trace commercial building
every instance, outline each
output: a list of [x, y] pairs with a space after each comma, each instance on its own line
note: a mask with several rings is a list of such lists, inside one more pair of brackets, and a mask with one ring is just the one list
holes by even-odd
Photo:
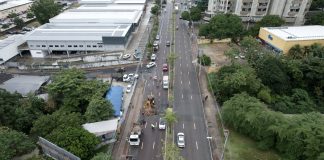
[[259, 38], [260, 38], [268, 45], [272, 47], [275, 51], [284, 53], [285, 54], [288, 52], [291, 47], [298, 44], [302, 46], [308, 46], [313, 44], [316, 43], [323, 45], [324, 45], [324, 26], [314, 25], [312, 26], [305, 26], [283, 27], [269, 27], [261, 28], [259, 34]]
[[23, 35], [13, 35], [3, 40], [0, 40], [0, 65], [19, 54], [18, 46], [19, 46], [25, 42], [24, 37]]
[[261, 20], [263, 16], [268, 15], [277, 15], [286, 21], [286, 23], [292, 23], [290, 24], [300, 25], [304, 23], [304, 17], [309, 8], [311, 4], [312, 0], [208, 0], [208, 9], [205, 14], [212, 16], [218, 13], [232, 13], [240, 16], [243, 21], [250, 21], [255, 22]]
[[0, 0], [0, 20], [2, 20], [6, 19], [9, 14], [12, 13], [17, 13], [17, 14], [26, 12], [30, 7], [32, 5], [32, 1], [28, 0]]

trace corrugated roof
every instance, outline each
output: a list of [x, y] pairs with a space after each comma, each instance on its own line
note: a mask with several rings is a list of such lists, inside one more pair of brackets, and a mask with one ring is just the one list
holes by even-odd
[[0, 4], [0, 11], [1, 11], [15, 7], [23, 5], [30, 3], [32, 3], [32, 1], [28, 0], [9, 0], [5, 1], [0, 1], [4, 4]]
[[117, 129], [118, 123], [118, 119], [116, 118], [117, 119], [112, 119], [110, 120], [97, 122], [91, 123], [87, 123], [82, 125], [84, 129], [85, 129], [91, 133], [95, 134], [96, 136], [100, 136], [105, 134], [115, 132]]
[[123, 93], [123, 87], [121, 86], [111, 86], [110, 90], [107, 92], [109, 93], [107, 93], [105, 98], [111, 102], [115, 111], [115, 116], [120, 117], [121, 115], [122, 103], [123, 99], [122, 101]]

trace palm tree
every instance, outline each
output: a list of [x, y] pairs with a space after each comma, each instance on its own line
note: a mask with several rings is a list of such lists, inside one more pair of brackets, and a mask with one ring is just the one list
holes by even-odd
[[165, 113], [164, 117], [167, 123], [170, 128], [169, 130], [171, 134], [171, 129], [173, 125], [177, 120], [176, 114], [173, 112], [172, 108], [167, 108]]

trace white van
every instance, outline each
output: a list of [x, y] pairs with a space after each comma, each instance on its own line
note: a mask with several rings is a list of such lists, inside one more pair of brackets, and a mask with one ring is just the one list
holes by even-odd
[[162, 81], [163, 85], [162, 83], [164, 89], [168, 89], [169, 83], [168, 76], [163, 76], [163, 83]]

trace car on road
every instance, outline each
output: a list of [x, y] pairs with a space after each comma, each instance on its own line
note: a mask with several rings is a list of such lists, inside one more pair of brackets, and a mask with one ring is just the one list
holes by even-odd
[[156, 35], [156, 40], [159, 40], [160, 38], [160, 36], [158, 35]]
[[128, 59], [132, 56], [129, 54], [124, 54], [122, 57], [124, 60]]
[[167, 41], [166, 44], [166, 46], [170, 46], [170, 41]]
[[168, 70], [168, 66], [165, 62], [165, 64], [163, 64], [163, 69], [162, 67], [163, 72], [167, 72]]
[[178, 147], [183, 148], [185, 147], [185, 138], [184, 133], [180, 132], [177, 134], [177, 143]]
[[155, 62], [150, 62], [146, 65], [146, 69], [147, 67], [148, 69], [153, 67], [157, 65], [156, 64]]
[[131, 80], [129, 76], [127, 75], [129, 74], [124, 74], [123, 77], [123, 82], [129, 82]]
[[155, 61], [156, 59], [156, 54], [152, 54], [151, 57], [151, 61]]
[[126, 93], [130, 93], [132, 88], [132, 85], [127, 85], [126, 89]]
[[164, 118], [160, 118], [159, 121], [159, 129], [163, 130], [166, 129], [166, 122]]

